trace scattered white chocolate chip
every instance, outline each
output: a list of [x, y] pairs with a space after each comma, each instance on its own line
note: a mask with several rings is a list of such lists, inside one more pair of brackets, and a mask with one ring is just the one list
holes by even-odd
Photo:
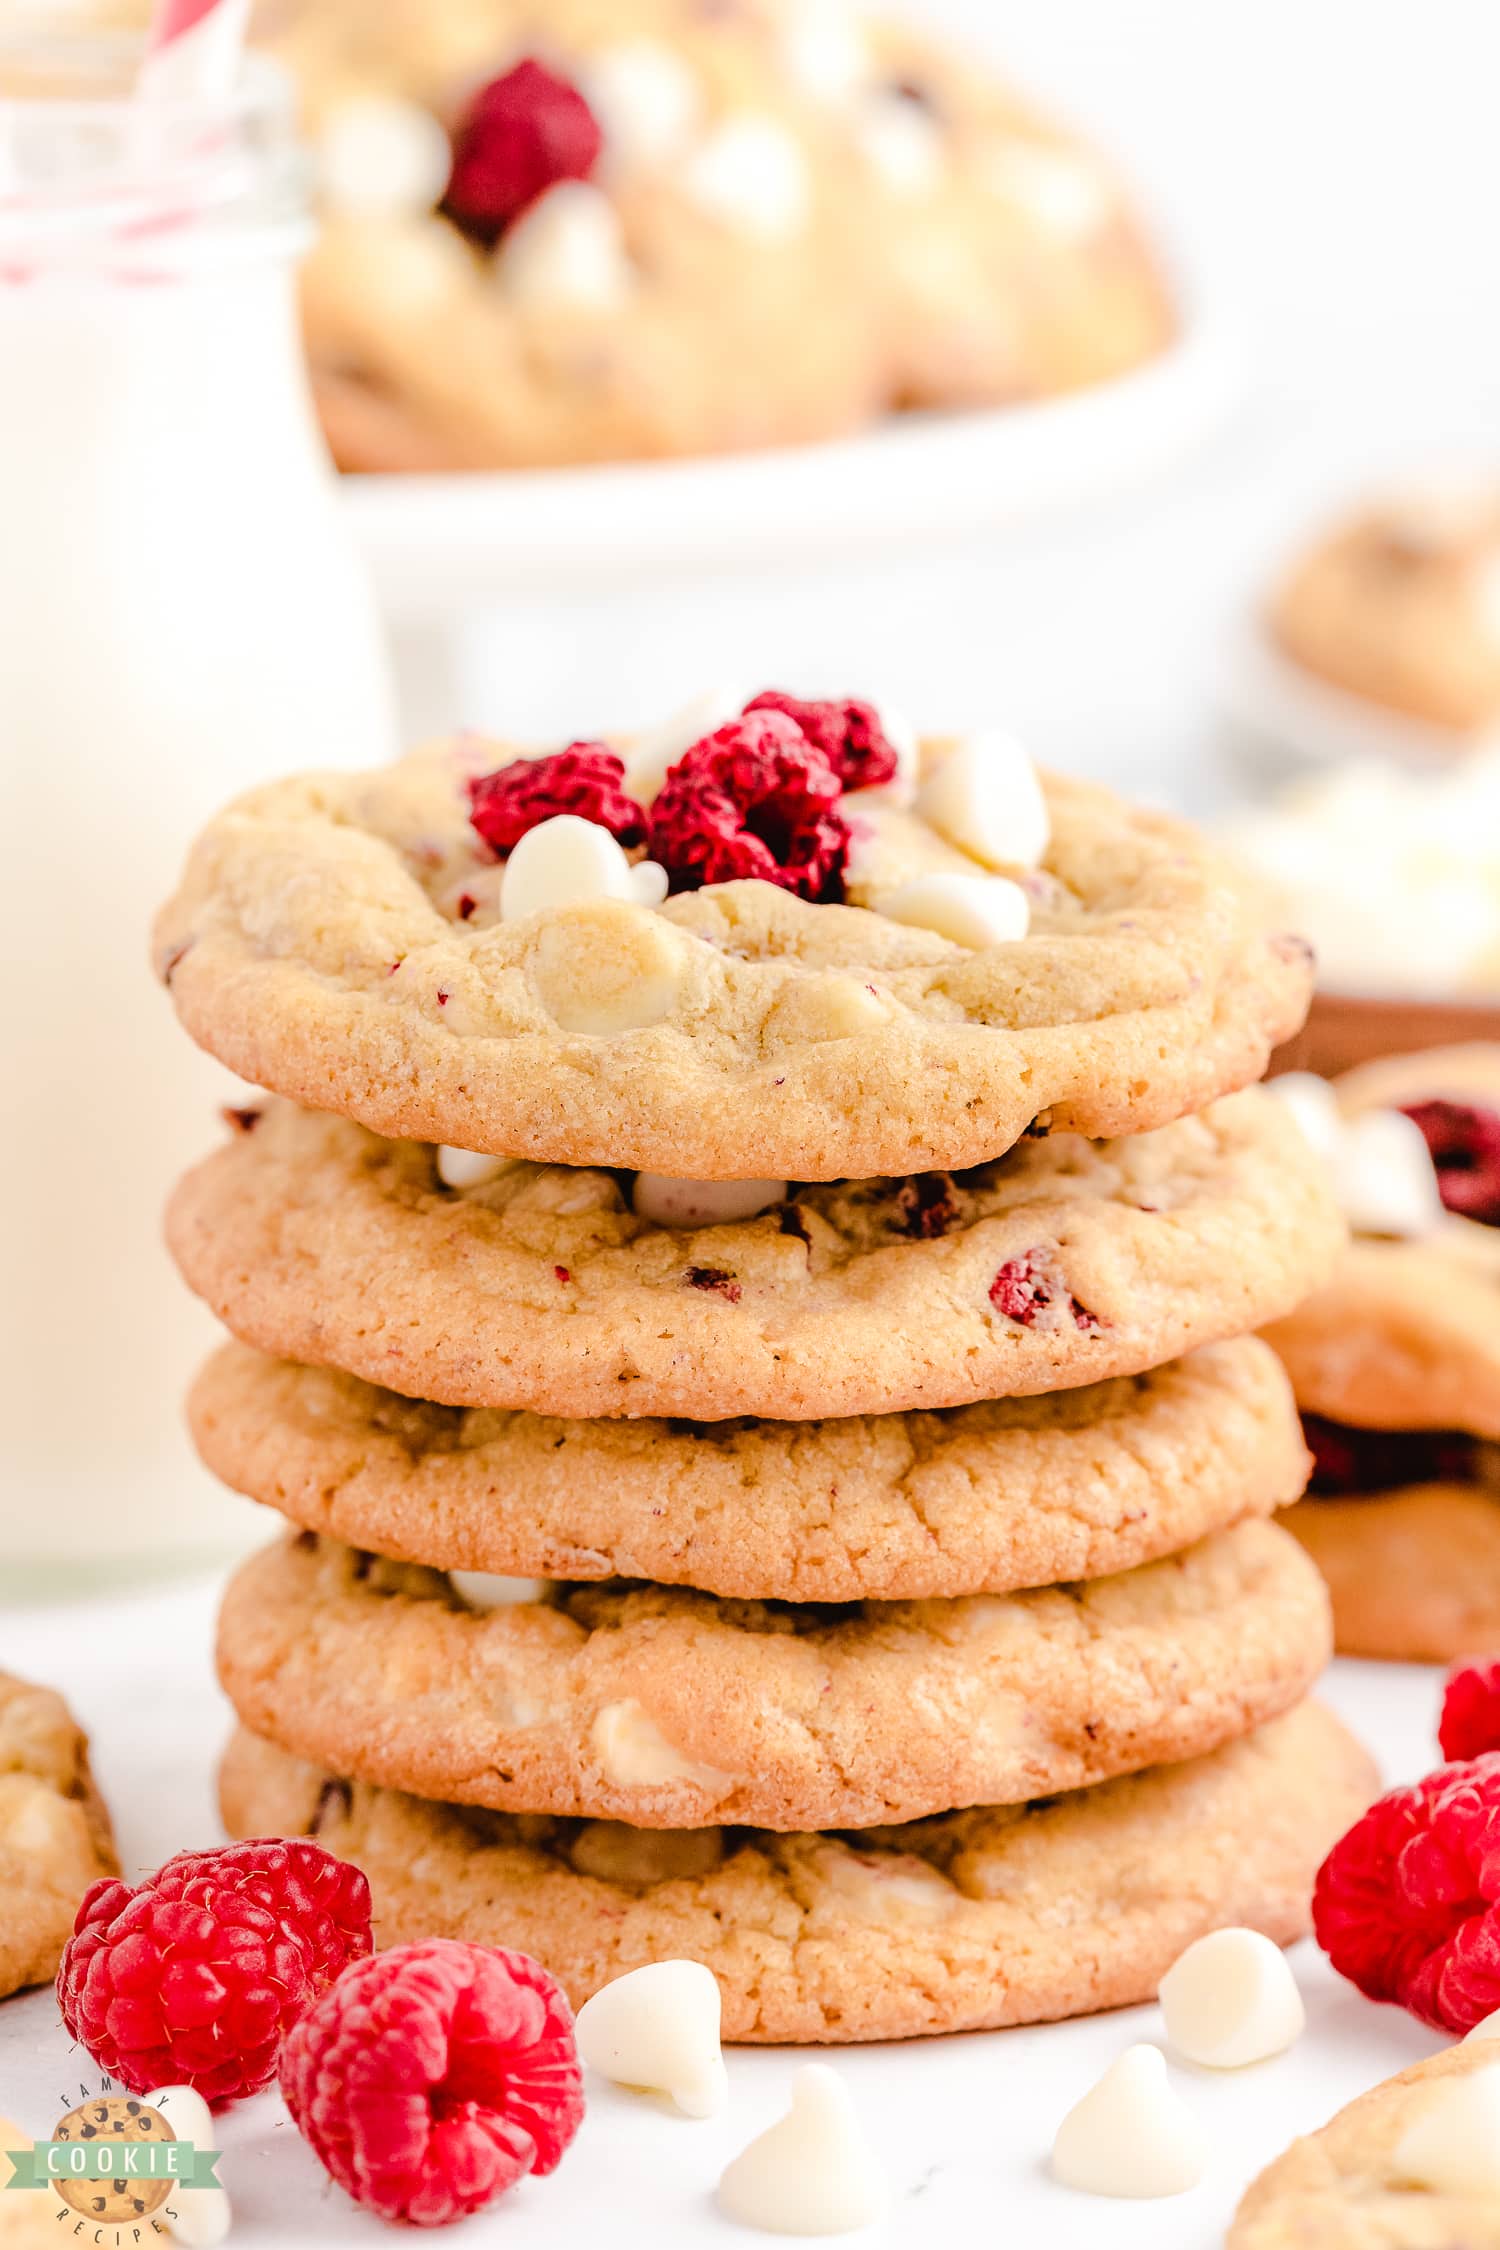
[[1050, 841], [1050, 816], [1035, 766], [1018, 740], [1001, 730], [984, 730], [960, 739], [917, 792], [917, 809], [948, 841], [991, 869], [1038, 866]]
[[708, 1227], [750, 1219], [786, 1201], [788, 1182], [770, 1180], [719, 1182], [675, 1179], [642, 1172], [636, 1177], [631, 1204], [636, 1215], [660, 1226], [676, 1228]]
[[630, 871], [631, 894], [636, 904], [654, 908], [664, 903], [670, 889], [670, 880], [667, 869], [650, 859], [633, 864]]
[[1281, 1949], [1260, 1932], [1235, 1926], [1213, 1932], [1187, 1948], [1161, 1982], [1159, 1996], [1169, 2042], [1182, 2057], [1207, 2068], [1236, 2069], [1281, 2054], [1301, 2036], [1306, 2024], [1305, 2008], [1292, 1971]]
[[1314, 1073], [1298, 1071], [1283, 1074], [1268, 1082], [1268, 1090], [1290, 1110], [1309, 1145], [1326, 1162], [1336, 1165], [1342, 1157], [1345, 1135], [1345, 1126], [1336, 1096], [1328, 1082]]
[[1025, 938], [1030, 925], [1030, 904], [1024, 889], [1006, 877], [941, 872], [922, 876], [876, 897], [876, 910], [890, 919], [909, 926], [928, 929], [959, 944], [977, 949]]
[[667, 720], [641, 732], [620, 749], [626, 765], [624, 790], [638, 804], [649, 805], [659, 792], [669, 769], [692, 747], [743, 713], [750, 692], [730, 686], [717, 686], [701, 694]]
[[1464, 2044], [1489, 2040], [1500, 2040], [1500, 2010], [1497, 2010], [1474, 2026], [1466, 2035]]
[[1356, 1117], [1348, 1124], [1335, 1180], [1346, 1216], [1357, 1233], [1416, 1238], [1442, 1224], [1444, 1212], [1436, 1171], [1424, 1136], [1415, 1122], [1398, 1111], [1375, 1110]]
[[1050, 2158], [1053, 2176], [1064, 2186], [1095, 2195], [1120, 2198], [1160, 2198], [1184, 2193], [1201, 2182], [1207, 2167], [1207, 2149], [1197, 2121], [1170, 2084], [1162, 2050], [1145, 2043], [1129, 2047], [1061, 2122]]
[[786, 70], [801, 91], [818, 101], [836, 105], [851, 101], [870, 77], [872, 57], [866, 30], [850, 0], [789, 0], [780, 42]]
[[651, 1963], [624, 1975], [594, 1994], [580, 2009], [574, 2026], [581, 2059], [609, 2080], [625, 2086], [668, 2093], [679, 2110], [693, 2118], [709, 2118], [724, 2108], [728, 2097], [727, 2075], [720, 2048], [721, 1998], [718, 1982], [707, 1966], [692, 1960], [670, 1959]]
[[505, 862], [500, 895], [501, 920], [515, 921], [541, 911], [599, 899], [631, 900], [634, 896], [629, 859], [612, 834], [606, 828], [572, 814], [562, 814], [542, 822], [522, 835]]
[[937, 122], [923, 105], [894, 93], [872, 96], [862, 110], [856, 128], [857, 140], [868, 162], [894, 194], [914, 199], [934, 193], [946, 169], [946, 144]]
[[683, 147], [697, 124], [702, 105], [699, 86], [688, 66], [666, 44], [645, 38], [605, 47], [587, 58], [577, 71], [578, 84], [604, 133], [608, 159], [626, 165], [658, 165], [670, 159]]
[[1391, 2161], [1391, 2178], [1438, 2194], [1468, 2198], [1500, 2198], [1500, 2064], [1440, 2082], [1430, 2103], [1397, 2142]]
[[512, 1160], [505, 1157], [473, 1152], [450, 1146], [440, 1146], [437, 1152], [437, 1171], [442, 1184], [453, 1190], [466, 1190], [486, 1186], [508, 1168]]
[[986, 154], [980, 171], [990, 192], [1023, 208], [1051, 232], [1066, 239], [1084, 240], [1098, 233], [1112, 214], [1116, 200], [1111, 182], [1090, 160], [1069, 149], [1018, 139], [998, 143]]
[[340, 215], [355, 218], [398, 217], [431, 210], [443, 197], [451, 169], [452, 152], [447, 132], [436, 117], [416, 104], [393, 97], [371, 97], [346, 102], [332, 112], [318, 139], [318, 162], [321, 191], [329, 206]]
[[507, 230], [495, 258], [496, 281], [514, 302], [542, 306], [569, 305], [604, 310], [620, 306], [634, 286], [634, 272], [625, 244], [618, 212], [608, 196], [586, 181], [566, 180], [551, 187]]
[[[159, 2216], [173, 2238], [191, 2250], [217, 2250], [229, 2232], [232, 2215], [229, 2196], [222, 2187], [174, 2189], [167, 2206]], [[163, 2115], [177, 2141], [189, 2143], [196, 2152], [210, 2153], [215, 2147], [213, 2120], [207, 2103], [197, 2091], [185, 2084], [156, 2089], [144, 2098]]]
[[447, 1574], [455, 1593], [473, 1610], [484, 1612], [544, 1601], [551, 1589], [550, 1582], [544, 1579], [515, 1577], [485, 1572], [454, 1570]]
[[841, 2234], [870, 2225], [888, 2209], [889, 2193], [874, 2149], [861, 2126], [849, 2090], [837, 2072], [828, 2065], [816, 2063], [799, 2066], [792, 2077], [790, 2106], [786, 2116], [750, 2143], [722, 2174], [717, 2200], [726, 2217], [768, 2233], [803, 2236]]
[[708, 215], [740, 232], [768, 242], [785, 239], [805, 225], [810, 211], [811, 186], [804, 154], [789, 132], [774, 119], [748, 113], [729, 119], [699, 144], [680, 174], [685, 191]]
[[669, 1741], [639, 1701], [633, 1698], [601, 1706], [591, 1726], [591, 1741], [604, 1771], [614, 1782], [627, 1787], [652, 1787], [675, 1783], [690, 1783], [702, 1789], [722, 1793], [732, 1777], [708, 1764], [691, 1759]]

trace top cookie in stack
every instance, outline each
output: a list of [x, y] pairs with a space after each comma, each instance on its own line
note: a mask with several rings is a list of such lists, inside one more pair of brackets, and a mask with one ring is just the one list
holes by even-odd
[[[1265, 936], [1236, 882], [1188, 829], [1081, 786], [1043, 780], [1005, 736], [917, 744], [872, 705], [767, 695], [688, 715], [652, 738], [524, 758], [466, 739], [377, 774], [286, 782], [246, 797], [209, 828], [159, 929], [160, 966], [194, 1035], [287, 1100], [237, 1115], [230, 1144], [181, 1183], [168, 1222], [179, 1265], [240, 1339], [200, 1379], [191, 1413], [210, 1465], [300, 1529], [237, 1576], [221, 1618], [220, 1673], [246, 1727], [224, 1770], [225, 1814], [236, 1828], [312, 1827], [372, 1875], [386, 1936], [450, 1933], [527, 1943], [578, 1996], [664, 1949], [709, 1961], [737, 2038], [867, 2038], [1017, 2020], [1142, 1996], [1185, 1942], [1225, 1918], [1296, 1935], [1317, 1861], [1371, 1783], [1362, 1755], [1303, 1699], [1328, 1650], [1327, 1598], [1297, 1544], [1265, 1518], [1300, 1492], [1307, 1465], [1286, 1380], [1249, 1330], [1289, 1310], [1326, 1275], [1343, 1238], [1318, 1162], [1282, 1106], [1242, 1088], [1306, 1006], [1306, 949]], [[1149, 1903], [1129, 1904], [1119, 1871], [1162, 1847]], [[1057, 1886], [1073, 1896], [1076, 1930], [1056, 1940]]]

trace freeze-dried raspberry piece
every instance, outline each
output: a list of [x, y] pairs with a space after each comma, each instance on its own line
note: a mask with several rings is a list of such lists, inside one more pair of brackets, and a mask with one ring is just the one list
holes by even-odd
[[186, 2082], [215, 2104], [253, 2092], [271, 2081], [283, 2038], [341, 1971], [372, 1948], [370, 1891], [365, 1876], [312, 1841], [265, 1839], [214, 1851], [179, 1854], [134, 1889], [115, 1877], [96, 1882], [84, 1896], [59, 1968], [57, 1987], [63, 2021], [100, 2067], [135, 2093]]
[[1418, 1126], [1426, 1140], [1436, 1168], [1442, 1200], [1448, 1209], [1485, 1224], [1500, 1225], [1500, 1112], [1442, 1099], [1409, 1106], [1404, 1111]]
[[746, 714], [769, 710], [780, 712], [793, 720], [808, 741], [824, 752], [846, 791], [883, 786], [895, 778], [900, 765], [897, 751], [884, 732], [879, 713], [868, 703], [856, 700], [805, 701], [778, 691], [765, 691], [745, 706]]
[[516, 760], [492, 773], [469, 781], [470, 821], [480, 838], [497, 853], [508, 853], [529, 830], [554, 817], [570, 813], [605, 828], [627, 849], [645, 840], [645, 812], [623, 791], [624, 761], [601, 744], [575, 743], [564, 751], [539, 758]]
[[1460, 2035], [1500, 2007], [1500, 1754], [1447, 1766], [1381, 1799], [1334, 1848], [1318, 1874], [1313, 1905], [1315, 1934], [1336, 1969], [1372, 1999], [1397, 2002], [1429, 2024]]
[[767, 711], [734, 721], [689, 750], [670, 770], [650, 812], [650, 855], [668, 869], [674, 893], [739, 879], [762, 879], [815, 902], [841, 902], [850, 833], [836, 806], [842, 787], [830, 762], [783, 713]]
[[330, 1988], [285, 2044], [280, 2067], [280, 2087], [294, 2121], [334, 2179], [358, 2202], [387, 2220], [439, 2226], [477, 2210], [527, 2175], [554, 2171], [578, 2130], [585, 2109], [571, 2013], [556, 1980], [526, 1955], [436, 1938], [393, 1949], [355, 1965]]
[[1500, 1750], [1500, 1658], [1457, 1666], [1447, 1680], [1439, 1729], [1439, 1743], [1444, 1757], [1450, 1761], [1470, 1760]]
[[687, 1269], [683, 1278], [687, 1285], [700, 1291], [721, 1294], [731, 1303], [739, 1302], [742, 1295], [741, 1285], [728, 1269], [708, 1266], [696, 1265]]
[[914, 1239], [930, 1240], [944, 1237], [959, 1213], [951, 1176], [946, 1173], [930, 1173], [913, 1177], [901, 1183], [896, 1192], [893, 1229]]
[[442, 208], [470, 236], [487, 246], [549, 187], [563, 180], [588, 178], [603, 149], [603, 132], [585, 98], [573, 85], [531, 58], [478, 90], [461, 119], [454, 135], [453, 167]]
[[1006, 1262], [997, 1272], [989, 1290], [990, 1303], [1005, 1317], [1029, 1328], [1044, 1320], [1046, 1325], [1056, 1325], [1059, 1318], [1070, 1315], [1077, 1328], [1090, 1333], [1102, 1326], [1097, 1317], [1085, 1307], [1062, 1284], [1054, 1270], [1050, 1251], [1036, 1250]]
[[1431, 1481], [1466, 1482], [1474, 1475], [1475, 1442], [1462, 1433], [1434, 1431], [1382, 1431], [1351, 1427], [1311, 1414], [1303, 1414], [1304, 1435], [1315, 1462], [1310, 1488], [1314, 1495], [1347, 1497], [1363, 1493], [1375, 1493]]

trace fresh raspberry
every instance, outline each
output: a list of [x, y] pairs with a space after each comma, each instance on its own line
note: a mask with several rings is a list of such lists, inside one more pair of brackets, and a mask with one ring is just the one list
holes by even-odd
[[588, 179], [603, 149], [603, 133], [586, 100], [573, 85], [530, 58], [485, 86], [473, 97], [454, 134], [453, 166], [442, 208], [469, 235], [488, 247], [548, 188], [561, 181]]
[[1038, 1249], [1006, 1262], [997, 1272], [989, 1290], [990, 1303], [1005, 1317], [1029, 1328], [1040, 1323], [1054, 1327], [1070, 1314], [1076, 1328], [1089, 1333], [1097, 1330], [1102, 1323], [1063, 1286], [1051, 1268], [1051, 1253]]
[[1336, 1969], [1372, 1999], [1398, 2002], [1425, 2022], [1461, 2036], [1500, 2005], [1500, 1754], [1442, 1767], [1414, 1785], [1395, 1790], [1379, 1801], [1334, 1848], [1317, 1877], [1313, 1906], [1315, 1934]]
[[1404, 1112], [1421, 1128], [1437, 1171], [1441, 1198], [1448, 1209], [1485, 1224], [1500, 1225], [1500, 1112], [1454, 1102], [1437, 1100], [1408, 1107]]
[[1457, 1666], [1447, 1680], [1439, 1729], [1439, 1742], [1444, 1758], [1450, 1761], [1470, 1760], [1500, 1750], [1500, 1658]]
[[521, 759], [468, 783], [471, 825], [495, 853], [508, 853], [529, 830], [554, 817], [571, 813], [605, 828], [626, 848], [644, 841], [646, 822], [642, 809], [623, 792], [624, 760], [601, 745], [578, 742], [562, 752], [535, 759]]
[[579, 2128], [585, 2106], [570, 2009], [555, 1979], [527, 1955], [440, 1938], [393, 1949], [350, 1967], [298, 2024], [283, 2048], [279, 2083], [293, 2119], [332, 2176], [356, 2202], [387, 2220], [440, 2226], [477, 2210], [528, 2174], [554, 2171]]
[[1303, 1415], [1304, 1435], [1315, 1462], [1310, 1489], [1314, 1495], [1343, 1497], [1394, 1490], [1431, 1481], [1467, 1482], [1474, 1474], [1474, 1441], [1462, 1433], [1434, 1431], [1383, 1431], [1351, 1427], [1311, 1414]]
[[371, 1897], [365, 1876], [311, 1840], [261, 1839], [214, 1851], [179, 1854], [135, 1889], [114, 1877], [95, 1882], [82, 1899], [59, 1969], [56, 1988], [66, 2027], [104, 2071], [134, 2093], [173, 2083], [189, 2083], [213, 2104], [254, 2092], [271, 2081], [285, 2036], [347, 1965], [371, 1951]]
[[849, 840], [848, 827], [836, 808], [842, 786], [828, 758], [781, 712], [761, 712], [729, 724], [694, 747], [671, 768], [651, 810], [650, 855], [668, 868], [673, 892], [739, 879], [758, 878], [817, 902], [841, 901]]
[[779, 691], [765, 691], [745, 706], [746, 715], [761, 711], [777, 711], [791, 718], [807, 739], [824, 752], [846, 791], [883, 786], [895, 778], [899, 765], [897, 751], [886, 736], [876, 709], [863, 701], [803, 701]]

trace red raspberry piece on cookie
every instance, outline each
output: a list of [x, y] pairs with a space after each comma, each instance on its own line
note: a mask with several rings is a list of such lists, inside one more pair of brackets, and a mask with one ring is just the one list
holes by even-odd
[[561, 181], [587, 179], [603, 149], [603, 131], [584, 97], [573, 85], [531, 58], [481, 88], [464, 112], [454, 135], [453, 165], [443, 208], [468, 235], [488, 246], [549, 187]]
[[782, 712], [766, 711], [740, 718], [696, 745], [671, 768], [650, 812], [650, 855], [668, 869], [674, 893], [738, 879], [761, 879], [817, 903], [842, 901], [850, 832], [836, 807], [842, 785], [827, 757]]
[[1500, 1749], [1500, 1659], [1469, 1663], [1455, 1668], [1447, 1680], [1438, 1740], [1445, 1760], [1466, 1761]]
[[1442, 1767], [1418, 1783], [1385, 1795], [1336, 1846], [1318, 1873], [1313, 1905], [1314, 1932], [1335, 1967], [1370, 1998], [1398, 2003], [1434, 2027], [1461, 2036], [1500, 2005], [1500, 1754]]
[[554, 817], [570, 813], [604, 827], [626, 848], [643, 842], [647, 824], [643, 809], [623, 792], [624, 760], [600, 744], [577, 743], [562, 752], [535, 759], [520, 759], [468, 783], [471, 824], [484, 842], [499, 855], [509, 852], [529, 830]]
[[878, 712], [870, 704], [855, 700], [831, 701], [804, 701], [778, 691], [765, 691], [745, 706], [746, 715], [765, 710], [777, 711], [792, 719], [807, 739], [824, 752], [846, 791], [883, 786], [895, 778], [899, 765], [898, 753], [884, 732]]
[[1048, 1252], [1034, 1251], [1006, 1262], [997, 1272], [989, 1290], [990, 1302], [1002, 1316], [1029, 1328], [1040, 1323], [1053, 1326], [1070, 1315], [1076, 1328], [1091, 1333], [1100, 1327], [1099, 1319], [1065, 1288], [1052, 1268]]
[[1423, 1132], [1436, 1168], [1441, 1196], [1447, 1209], [1485, 1224], [1500, 1225], [1500, 1112], [1450, 1101], [1438, 1100], [1406, 1107], [1405, 1113]]
[[557, 1982], [537, 1962], [521, 1954], [441, 1938], [394, 1949], [355, 1965], [331, 1987], [285, 2043], [279, 2081], [293, 2119], [334, 2179], [357, 2202], [389, 2221], [444, 2225], [484, 2206], [525, 2176], [554, 2171], [578, 2130], [585, 2107], [570, 2010]]
[[56, 1987], [65, 2024], [101, 2068], [134, 2093], [173, 2083], [187, 2083], [216, 2104], [254, 2092], [271, 2081], [284, 2037], [341, 1972], [372, 1949], [370, 1891], [364, 1875], [311, 1840], [264, 1839], [216, 1851], [179, 1854], [138, 1887], [107, 1877], [84, 1894], [59, 1970]]

